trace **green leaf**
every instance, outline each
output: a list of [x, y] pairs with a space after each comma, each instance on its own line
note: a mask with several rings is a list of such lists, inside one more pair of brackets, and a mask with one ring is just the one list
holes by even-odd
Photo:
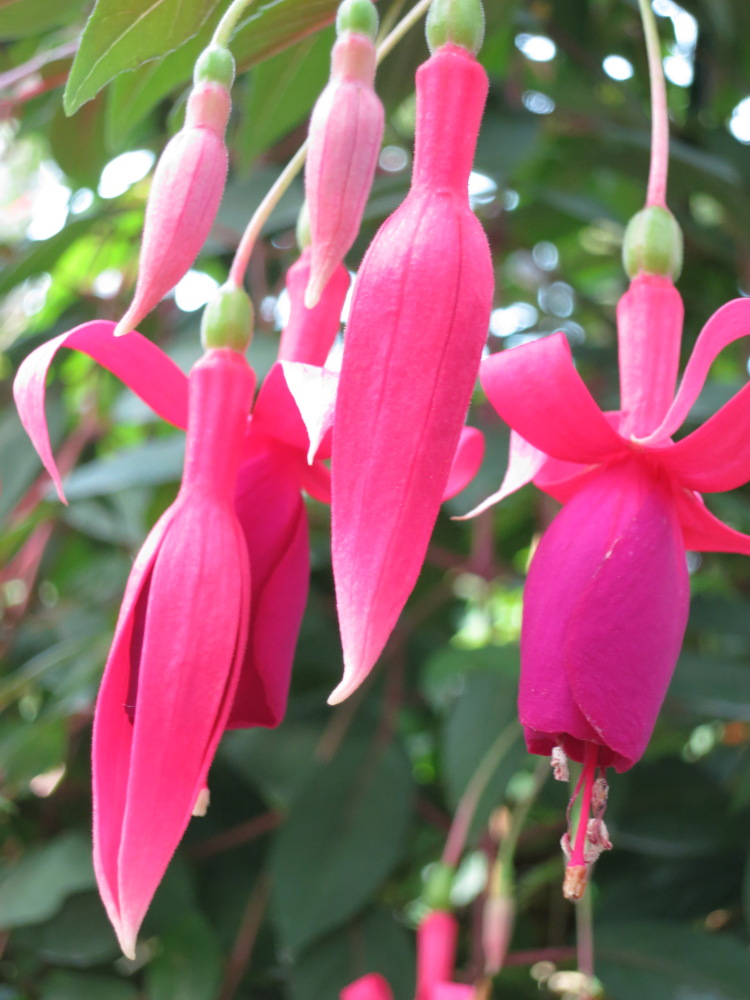
[[[2, 488], [0, 495], [0, 521], [4, 520], [11, 512], [42, 470], [40, 462], [14, 409], [10, 409], [0, 417], [0, 481]], [[48, 415], [53, 449], [57, 447], [61, 439], [64, 420], [63, 410], [59, 399], [52, 399], [49, 405]]]
[[151, 441], [122, 453], [115, 457], [97, 459], [74, 470], [65, 481], [65, 492], [70, 501], [113, 493], [135, 486], [162, 484], [179, 480], [182, 469], [185, 442], [182, 434], [175, 435]]
[[41, 981], [40, 1000], [137, 1000], [138, 992], [135, 986], [126, 981], [114, 977], [60, 970], [54, 970]]
[[604, 984], [609, 1000], [731, 1000], [746, 1000], [748, 983], [750, 979], [750, 956], [746, 944], [727, 935], [701, 933], [677, 924], [648, 922], [605, 925], [597, 928], [597, 974]]
[[218, 4], [219, 0], [130, 0], [126, 5], [119, 0], [97, 0], [94, 10], [86, 25], [77, 54], [70, 72], [63, 100], [66, 113], [71, 115], [119, 73], [135, 68], [148, 60], [158, 58], [179, 48], [183, 43], [196, 35]]
[[233, 769], [259, 790], [269, 804], [276, 806], [287, 806], [292, 798], [302, 789], [311, 769], [315, 768], [314, 753], [321, 737], [322, 728], [309, 723], [287, 722], [282, 728], [271, 730], [257, 728], [231, 731], [225, 735], [220, 745], [220, 754], [229, 761]]
[[277, 838], [271, 860], [273, 910], [280, 931], [288, 948], [295, 952], [342, 923], [367, 902], [400, 860], [410, 819], [413, 789], [408, 761], [396, 746], [380, 749], [362, 740], [346, 742], [332, 762], [317, 769], [292, 805], [290, 813]]
[[81, 16], [81, 0], [22, 0], [0, 0], [0, 39], [20, 38], [71, 23]]
[[90, 840], [79, 833], [72, 832], [60, 836], [42, 847], [31, 849], [15, 864], [6, 866], [0, 875], [0, 927], [8, 928], [38, 923], [51, 917], [69, 895], [91, 888], [95, 885]]
[[37, 719], [32, 722], [19, 721], [4, 723], [0, 728], [0, 772], [8, 785], [26, 785], [36, 775], [44, 773], [61, 764], [65, 758], [67, 746], [67, 727], [61, 719]]
[[[108, 113], [108, 135], [114, 143], [132, 130], [165, 96], [189, 82], [196, 59], [210, 41], [218, 16], [211, 16], [198, 36], [160, 61], [147, 64], [116, 80]], [[231, 48], [237, 62], [238, 73], [244, 72], [331, 23], [335, 16], [339, 0], [278, 0], [262, 4], [242, 22], [231, 43]]]
[[119, 946], [98, 894], [93, 892], [73, 896], [67, 900], [58, 914], [50, 920], [31, 929], [18, 930], [14, 939], [36, 949], [41, 959], [48, 963], [86, 968], [114, 959], [120, 954]]
[[373, 910], [344, 928], [328, 936], [303, 953], [294, 963], [291, 970], [292, 1000], [320, 1000], [324, 997], [337, 997], [344, 986], [367, 973], [376, 972], [384, 976], [391, 986], [396, 1000], [407, 1000], [414, 995], [414, 950], [406, 931], [388, 911]]
[[87, 234], [103, 216], [93, 214], [70, 222], [58, 233], [44, 241], [30, 244], [29, 252], [15, 264], [3, 269], [0, 273], [0, 295], [5, 295], [24, 280], [52, 269], [64, 252], [68, 250], [78, 239]]
[[750, 669], [745, 662], [733, 662], [724, 658], [703, 656], [686, 653], [680, 657], [669, 691], [669, 700], [685, 704], [701, 714], [716, 718], [750, 721]]
[[329, 70], [330, 52], [335, 36], [332, 29], [305, 39], [285, 51], [261, 64], [254, 73], [251, 93], [237, 137], [237, 144], [242, 163], [246, 168], [262, 152], [304, 120], [327, 81]]
[[73, 180], [76, 186], [96, 189], [103, 168], [108, 158], [105, 142], [104, 98], [99, 98], [90, 102], [71, 117], [67, 117], [60, 106], [52, 121], [49, 134], [52, 154], [66, 175]]
[[198, 912], [192, 911], [181, 914], [161, 938], [162, 952], [147, 966], [148, 997], [152, 1000], [212, 1000], [216, 996], [221, 977], [222, 957], [211, 928]]

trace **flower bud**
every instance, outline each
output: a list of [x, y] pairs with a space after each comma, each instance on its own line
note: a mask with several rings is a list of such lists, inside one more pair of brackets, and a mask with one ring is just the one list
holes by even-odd
[[463, 48], [475, 55], [481, 48], [484, 36], [484, 12], [481, 0], [433, 0], [428, 13], [425, 26], [428, 45], [432, 53], [442, 46], [452, 44]]
[[235, 61], [230, 51], [224, 47], [212, 45], [202, 52], [196, 63], [193, 76], [195, 85], [205, 82], [212, 82], [221, 84], [228, 92], [231, 88], [235, 77]]
[[623, 245], [623, 261], [626, 272], [631, 279], [642, 273], [651, 275], [668, 277], [674, 281], [678, 278], [682, 268], [683, 244], [682, 234], [678, 223], [670, 211], [660, 205], [650, 205], [639, 212], [631, 219], [626, 229]]
[[[185, 124], [166, 146], [157, 165], [147, 203], [135, 295], [130, 307], [117, 326], [115, 335], [129, 333], [178, 282], [190, 268], [208, 236], [222, 197], [228, 168], [228, 159], [224, 136], [231, 106], [229, 91], [223, 83], [201, 79], [194, 87], [188, 99]], [[226, 62], [217, 50], [209, 51], [197, 75], [210, 72], [220, 75], [226, 70]]]
[[378, 16], [372, 0], [343, 0], [338, 9], [336, 20], [336, 31], [339, 36], [349, 30], [366, 36], [374, 41], [378, 31]]
[[425, 882], [423, 896], [427, 904], [431, 909], [449, 911], [451, 907], [450, 896], [455, 876], [455, 866], [440, 862], [431, 866]]
[[515, 917], [515, 905], [511, 895], [492, 895], [487, 898], [484, 908], [482, 927], [482, 937], [485, 960], [485, 973], [494, 976], [502, 969], [510, 942], [513, 930]]
[[251, 340], [254, 321], [254, 310], [250, 299], [245, 290], [227, 282], [216, 291], [206, 306], [201, 320], [201, 341], [206, 350], [213, 348], [228, 348], [241, 352], [245, 351]]
[[[305, 182], [310, 221], [312, 269], [304, 304], [309, 308], [313, 307], [334, 270], [342, 261], [357, 236], [377, 163], [384, 126], [384, 111], [373, 87], [376, 62], [376, 50], [370, 34], [346, 28], [333, 47], [330, 80], [317, 102], [311, 117]], [[370, 19], [377, 18], [371, 0], [347, 0], [341, 19], [345, 25], [359, 25], [363, 19], [360, 9], [363, 5], [372, 8]]]

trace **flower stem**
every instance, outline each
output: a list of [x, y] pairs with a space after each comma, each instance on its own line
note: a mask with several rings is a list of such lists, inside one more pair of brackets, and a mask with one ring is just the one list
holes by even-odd
[[231, 37], [240, 19], [245, 12], [247, 8], [251, 6], [254, 0], [233, 0], [221, 19], [214, 32], [212, 40], [212, 45], [227, 48]]
[[662, 63], [660, 41], [655, 17], [650, 0], [639, 0], [639, 6], [646, 42], [649, 70], [651, 97], [652, 129], [651, 157], [646, 204], [666, 207], [666, 196], [669, 143], [669, 125], [666, 88]]
[[[307, 152], [307, 139], [297, 151], [269, 190], [251, 218], [238, 246], [231, 268], [229, 280], [240, 288], [243, 283], [245, 274], [257, 239], [276, 206], [279, 202], [304, 164]], [[432, 0], [421, 0], [396, 26], [377, 48], [377, 64], [381, 62], [402, 38], [428, 10]], [[228, 35], [232, 31], [242, 12], [253, 0], [234, 0], [215, 32], [214, 43], [221, 44], [217, 39], [225, 21], [229, 22]], [[230, 22], [230, 17], [235, 8], [239, 9]]]
[[[577, 960], [578, 969], [590, 982], [594, 976], [594, 952], [592, 895], [590, 891], [584, 895], [575, 907], [576, 919], [576, 938]], [[581, 1000], [591, 1000], [590, 992], [587, 988]]]
[[505, 875], [512, 866], [519, 837], [525, 824], [528, 813], [538, 796], [550, 773], [549, 763], [545, 758], [538, 763], [532, 774], [533, 782], [529, 791], [518, 803], [513, 811], [509, 829], [499, 847], [496, 865], [500, 879]]
[[481, 798], [489, 782], [499, 765], [518, 737], [520, 732], [519, 724], [514, 721], [504, 728], [481, 761], [469, 782], [461, 798], [452, 823], [441, 859], [444, 864], [454, 867], [459, 863], [473, 818]]

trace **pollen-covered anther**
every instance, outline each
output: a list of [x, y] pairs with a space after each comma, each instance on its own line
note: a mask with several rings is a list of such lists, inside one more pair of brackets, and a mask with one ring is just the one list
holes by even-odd
[[555, 780], [568, 782], [569, 778], [569, 770], [567, 757], [562, 747], [558, 745], [553, 748], [551, 755], [550, 762]]
[[607, 850], [611, 850], [613, 845], [609, 837], [607, 828], [603, 820], [599, 818], [589, 819], [587, 826], [586, 841], [584, 848], [584, 859], [587, 864], [592, 864], [597, 861], [602, 852]]
[[563, 885], [563, 894], [567, 900], [574, 902], [579, 901], [583, 896], [586, 888], [587, 880], [587, 866], [585, 865], [570, 865], [566, 867]]

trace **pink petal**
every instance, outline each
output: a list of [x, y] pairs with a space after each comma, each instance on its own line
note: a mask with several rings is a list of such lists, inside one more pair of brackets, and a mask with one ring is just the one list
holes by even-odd
[[119, 335], [130, 332], [180, 280], [188, 271], [208, 236], [222, 197], [228, 168], [228, 157], [223, 137], [231, 106], [229, 93], [218, 83], [204, 82], [195, 86], [189, 97], [185, 125], [167, 144], [157, 164], [147, 205], [134, 301], [116, 328]]
[[458, 923], [451, 913], [443, 911], [434, 911], [422, 920], [417, 929], [417, 971], [416, 1000], [428, 1000], [437, 984], [451, 980], [453, 976], [458, 932]]
[[429, 1000], [475, 1000], [476, 995], [476, 991], [473, 986], [468, 984], [448, 983], [438, 983], [429, 995]]
[[534, 447], [554, 458], [585, 464], [597, 463], [623, 452], [625, 445], [597, 405], [573, 365], [570, 348], [564, 334], [558, 333], [540, 340], [493, 355], [482, 362], [480, 373], [481, 383], [491, 403], [503, 420]]
[[750, 555], [750, 536], [732, 529], [710, 513], [699, 494], [679, 488], [675, 490], [674, 501], [682, 532], [685, 549], [697, 551], [734, 552]]
[[271, 369], [263, 382], [253, 409], [252, 421], [253, 431], [275, 439], [306, 453], [309, 447], [309, 434], [299, 406], [290, 388], [285, 370], [288, 364], [293, 369], [292, 382], [299, 391], [306, 414], [312, 422], [315, 417], [315, 389], [318, 383], [312, 374], [308, 381], [298, 370], [318, 372], [323, 370], [291, 362], [277, 363]]
[[340, 991], [340, 1000], [393, 1000], [393, 994], [385, 978], [379, 974], [372, 973], [360, 978]]
[[484, 455], [484, 434], [476, 428], [465, 426], [461, 431], [458, 445], [454, 455], [448, 479], [443, 495], [443, 501], [448, 500], [464, 489], [477, 473], [481, 465]]
[[245, 537], [252, 573], [252, 588], [250, 636], [234, 701], [227, 724], [228, 728], [279, 725], [285, 712], [295, 648], [307, 597], [309, 578], [309, 544], [306, 512], [293, 466], [280, 450], [260, 450], [240, 467], [234, 506]]
[[308, 246], [297, 262], [287, 271], [286, 282], [290, 303], [290, 315], [280, 341], [278, 356], [280, 361], [300, 362], [323, 367], [340, 328], [343, 306], [350, 283], [349, 273], [342, 264], [338, 265], [322, 291], [319, 302], [310, 310], [304, 304], [304, 297], [310, 275], [310, 250]]
[[633, 462], [603, 474], [600, 480], [588, 488], [589, 501], [598, 495], [601, 505], [591, 516], [600, 520], [607, 515], [613, 528], [607, 549], [602, 551], [599, 565], [578, 594], [566, 628], [562, 655], [573, 696], [580, 710], [603, 744], [615, 755], [613, 762], [618, 771], [632, 766], [644, 753], [680, 652], [689, 610], [689, 583], [683, 542], [673, 503], [668, 491], [648, 478]]
[[750, 383], [738, 392], [708, 420], [695, 431], [672, 446], [654, 450], [662, 467], [686, 488], [703, 492], [729, 491], [750, 481]]
[[180, 427], [185, 427], [187, 422], [187, 379], [180, 369], [157, 347], [139, 334], [134, 333], [124, 341], [113, 336], [115, 324], [107, 321], [93, 321], [84, 324], [41, 345], [22, 362], [15, 379], [13, 392], [20, 419], [56, 486], [60, 499], [65, 502], [62, 486], [51, 449], [44, 408], [47, 373], [58, 350], [63, 347], [77, 350], [91, 357], [118, 377], [149, 405], [162, 418]]
[[750, 333], [750, 299], [744, 298], [731, 301], [723, 306], [707, 321], [696, 342], [674, 401], [660, 426], [644, 439], [644, 443], [654, 443], [670, 437], [679, 429], [699, 395], [713, 361], [725, 346]]
[[672, 402], [677, 378], [684, 311], [682, 300], [669, 277], [641, 274], [633, 279], [628, 290], [618, 303], [617, 313], [622, 420], [620, 432], [625, 437], [647, 435], [662, 421]]
[[453, 519], [462, 520], [474, 517], [531, 482], [549, 461], [545, 453], [540, 451], [526, 441], [515, 431], [511, 430], [510, 434], [508, 467], [504, 478], [498, 491], [491, 495], [485, 500], [466, 514]]

